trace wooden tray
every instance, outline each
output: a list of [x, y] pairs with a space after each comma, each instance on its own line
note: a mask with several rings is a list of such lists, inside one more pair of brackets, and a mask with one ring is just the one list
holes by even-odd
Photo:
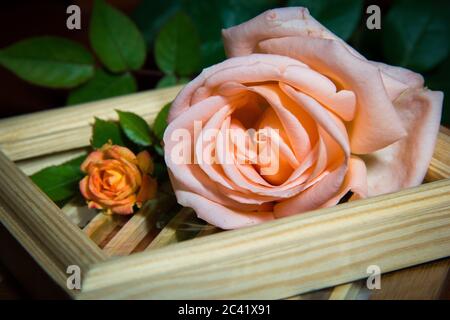
[[[397, 298], [442, 298], [449, 267], [448, 259], [392, 273], [386, 273], [450, 256], [450, 134], [448, 129], [441, 128], [435, 153], [426, 178], [428, 183], [392, 194], [356, 201], [239, 230], [224, 232], [202, 223], [189, 208], [183, 208], [168, 221], [162, 221], [155, 210], [148, 206], [132, 217], [113, 217], [95, 213], [82, 207], [80, 203], [72, 201], [61, 210], [34, 185], [27, 175], [51, 164], [58, 164], [84, 152], [89, 143], [94, 116], [106, 119], [115, 118], [114, 109], [129, 110], [139, 114], [151, 123], [161, 107], [173, 99], [180, 88], [175, 87], [135, 94], [72, 107], [68, 107], [0, 120], [0, 221], [58, 286], [75, 299], [116, 298], [313, 298], [334, 299]], [[83, 277], [81, 290], [71, 290], [66, 287], [68, 265], [79, 265]], [[371, 265], [378, 265], [383, 273], [380, 290], [369, 290], [366, 286], [367, 268]], [[3, 259], [10, 248], [0, 242]]]

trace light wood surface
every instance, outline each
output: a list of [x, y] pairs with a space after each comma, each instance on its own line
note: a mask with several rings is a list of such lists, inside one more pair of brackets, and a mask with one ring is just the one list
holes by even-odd
[[173, 217], [170, 221], [149, 244], [146, 249], [147, 250], [159, 248], [166, 246], [170, 244], [179, 242], [179, 237], [178, 239], [177, 233], [182, 225], [195, 217], [195, 213], [192, 209], [188, 208], [182, 208], [178, 214]]
[[0, 221], [8, 229], [33, 257], [53, 278], [59, 284], [65, 288], [67, 275], [66, 270], [68, 265], [77, 265], [83, 270], [87, 270], [93, 264], [105, 260], [106, 256], [94, 243], [84, 236], [80, 229], [69, 221], [58, 207], [16, 166], [0, 151]]
[[429, 169], [425, 178], [426, 181], [434, 181], [450, 177], [450, 130], [443, 126], [441, 126], [432, 160], [430, 164]]
[[280, 298], [367, 277], [366, 268], [374, 263], [386, 272], [448, 256], [450, 251], [450, 180], [442, 180], [392, 194], [366, 199], [271, 222], [246, 229], [230, 231], [172, 245], [162, 249], [141, 253], [95, 265], [90, 271], [84, 285], [85, 291], [80, 298], [104, 297], [109, 298], [240, 298]]
[[[158, 231], [156, 226], [156, 222], [162, 206], [167, 206], [170, 204], [168, 200], [169, 196], [164, 199], [154, 199], [150, 201], [141, 209], [135, 214], [129, 220], [120, 230], [106, 245], [103, 250], [108, 256], [126, 256], [133, 252], [133, 251], [146, 236], [154, 237]], [[174, 199], [170, 197], [170, 201], [173, 203]]]
[[52, 165], [58, 165], [82, 155], [88, 152], [88, 148], [82, 148], [80, 149], [70, 150], [48, 155], [29, 159], [25, 159], [21, 161], [17, 161], [16, 164], [26, 175], [31, 175], [35, 173], [40, 170]]
[[71, 150], [88, 146], [92, 133], [91, 125], [94, 121], [94, 117], [105, 119], [117, 119], [114, 109], [123, 110], [134, 112], [142, 116], [151, 123], [161, 108], [167, 103], [171, 102], [182, 87], [178, 86], [165, 89], [147, 91], [139, 93], [88, 103], [8, 118], [0, 120], [0, 148], [10, 159], [14, 161], [67, 150]]
[[[77, 203], [69, 203], [62, 211], [53, 205], [4, 155], [0, 155], [0, 191], [0, 220], [60, 286], [65, 287], [65, 268], [71, 263], [81, 265], [84, 277], [82, 292], [67, 292], [77, 298], [219, 298], [226, 297], [241, 298], [344, 299], [413, 297], [405, 291], [424, 289], [419, 298], [440, 297], [448, 274], [448, 259], [389, 273], [391, 271], [449, 256], [450, 180], [442, 180], [390, 195], [359, 201], [272, 222], [263, 225], [236, 231], [223, 232], [209, 225], [185, 237], [177, 237], [177, 230], [182, 226], [195, 223], [193, 215], [184, 215], [190, 209], [182, 209], [163, 229], [155, 228], [154, 215], [143, 212], [132, 217], [113, 217], [97, 214], [91, 220], [88, 214], [78, 212]], [[0, 120], [0, 147], [27, 175], [51, 164], [59, 164], [84, 152], [91, 135], [91, 125], [95, 116], [105, 119], [115, 119], [114, 109], [128, 110], [138, 113], [151, 122], [160, 108], [176, 95], [180, 87], [141, 93], [82, 105]], [[449, 177], [450, 167], [449, 151], [450, 141], [448, 128], [441, 128], [436, 149], [425, 180], [432, 181]], [[369, 263], [378, 263], [383, 270], [382, 291], [368, 292], [365, 286], [366, 268]], [[129, 255], [130, 256], [111, 259], [110, 256]], [[416, 279], [408, 287], [406, 279]], [[196, 239], [179, 242], [192, 237]]]
[[[436, 299], [440, 296], [443, 284], [446, 282], [450, 267], [450, 259], [448, 258], [441, 261], [431, 263], [393, 272], [383, 277], [383, 287], [379, 290], [372, 290], [368, 292], [367, 288], [359, 282], [350, 283], [335, 287], [331, 294], [330, 299], [340, 300], [357, 298], [360, 293], [364, 292], [364, 297], [370, 297], [372, 299]], [[448, 128], [441, 126], [435, 149], [425, 180], [429, 182], [447, 178], [450, 178], [450, 131]], [[437, 265], [441, 267], [433, 267]]]

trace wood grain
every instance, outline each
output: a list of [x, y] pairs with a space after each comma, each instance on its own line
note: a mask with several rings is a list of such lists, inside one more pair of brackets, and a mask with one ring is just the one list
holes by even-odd
[[425, 178], [425, 181], [434, 181], [450, 177], [450, 130], [443, 126], [441, 126], [436, 143], [435, 151]]
[[0, 151], [0, 221], [30, 253], [33, 257], [53, 278], [60, 286], [65, 287], [66, 277], [65, 271], [69, 265], [78, 265], [82, 270], [86, 270], [93, 264], [105, 260], [106, 256], [94, 243], [84, 236], [80, 229], [70, 222], [56, 205], [15, 165]]
[[107, 215], [99, 213], [83, 228], [83, 232], [95, 243], [100, 246], [101, 246], [114, 230], [124, 225], [129, 218], [125, 216], [111, 215]]
[[156, 222], [160, 214], [167, 212], [175, 204], [175, 200], [173, 197], [165, 195], [161, 195], [155, 199], [148, 201], [145, 206], [136, 213], [132, 217], [120, 230], [106, 245], [103, 250], [109, 256], [122, 256], [129, 255], [139, 244], [146, 236], [155, 237], [160, 230], [158, 230]]
[[[81, 294], [77, 292], [77, 298], [146, 298], [174, 298], [179, 297], [206, 298], [280, 298], [297, 295], [293, 298], [357, 299], [368, 296], [363, 280], [329, 289], [320, 289], [364, 278], [367, 264], [379, 264], [382, 268], [384, 289], [370, 293], [371, 298], [404, 298], [407, 291], [423, 289], [421, 295], [408, 295], [417, 298], [442, 297], [444, 279], [448, 276], [448, 259], [395, 272], [388, 272], [450, 255], [449, 180], [443, 180], [393, 194], [342, 205], [272, 222], [251, 228], [214, 234], [220, 230], [208, 227], [196, 235], [196, 239], [178, 243], [174, 225], [180, 224], [181, 216], [175, 218], [158, 236], [152, 233], [154, 222], [150, 216], [124, 220], [98, 215], [81, 230], [75, 224], [82, 225], [82, 220], [70, 205], [61, 211], [48, 200], [4, 155], [0, 155], [0, 220], [61, 287], [65, 288], [65, 269], [68, 263], [81, 265], [85, 277]], [[0, 120], [0, 147], [25, 173], [30, 174], [49, 164], [58, 164], [78, 155], [89, 143], [94, 116], [106, 119], [115, 119], [114, 109], [128, 110], [138, 113], [151, 122], [161, 107], [174, 98], [180, 87], [141, 93], [82, 105]], [[448, 178], [450, 170], [450, 131], [442, 126], [435, 150], [425, 181]], [[105, 255], [126, 255], [144, 249], [152, 239], [148, 236], [156, 237], [152, 250], [112, 260]], [[411, 285], [403, 285], [407, 279], [416, 279]], [[302, 291], [311, 293], [298, 296]]]
[[131, 111], [143, 116], [147, 121], [152, 122], [161, 108], [167, 103], [172, 101], [182, 87], [178, 86], [165, 89], [147, 91], [119, 97], [56, 109], [8, 118], [0, 120], [0, 148], [11, 160], [18, 160], [88, 146], [92, 132], [91, 125], [96, 117], [104, 119], [117, 119], [114, 109]]
[[438, 299], [443, 295], [445, 288], [447, 275], [450, 269], [450, 259], [443, 259], [438, 261], [386, 274], [381, 277], [381, 289], [371, 291], [370, 299], [375, 300], [407, 300], [423, 300]]
[[[333, 288], [331, 294], [326, 296], [321, 295], [325, 299], [336, 300], [369, 298], [374, 299], [406, 299], [410, 298], [419, 299], [435, 299], [439, 297], [438, 293], [442, 292], [441, 286], [445, 282], [450, 270], [450, 259], [448, 258], [436, 263], [445, 267], [439, 268], [429, 267], [430, 263], [390, 273], [387, 278], [387, 286], [383, 285], [382, 290], [369, 290], [359, 281], [349, 283]], [[441, 126], [432, 160], [428, 169], [425, 181], [431, 182], [443, 179], [450, 178], [450, 131], [448, 128]], [[411, 284], [415, 284], [416, 288], [412, 291]], [[385, 278], [383, 276], [383, 284]], [[305, 298], [300, 296], [297, 298]], [[428, 282], [426, 285], [424, 281]]]
[[184, 223], [190, 220], [195, 217], [195, 213], [192, 209], [188, 208], [182, 208], [180, 212], [173, 217], [170, 221], [149, 244], [146, 249], [147, 250], [159, 248], [166, 246], [170, 244], [179, 242], [179, 238], [177, 236], [177, 232], [179, 232], [180, 226]]
[[304, 292], [315, 290], [367, 277], [366, 270], [368, 265], [377, 264], [384, 273], [444, 257], [450, 255], [450, 180], [442, 180], [392, 194], [357, 201], [288, 218], [281, 219], [246, 229], [230, 231], [171, 245], [165, 248], [137, 254], [94, 265], [84, 283], [84, 291], [79, 298], [251, 298], [281, 298]]
[[[423, 300], [428, 299], [438, 299], [444, 295], [445, 286], [450, 273], [450, 257], [439, 261], [417, 266], [402, 270], [396, 271], [382, 277], [382, 288], [379, 290], [372, 290], [369, 295], [371, 299], [419, 299]], [[450, 178], [450, 129], [441, 126], [435, 149], [425, 180], [428, 181], [434, 181]]]

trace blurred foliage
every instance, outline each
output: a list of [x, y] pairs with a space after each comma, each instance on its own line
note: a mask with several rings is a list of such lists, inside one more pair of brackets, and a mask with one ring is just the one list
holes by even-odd
[[168, 75], [187, 76], [191, 75], [198, 71], [200, 64], [200, 40], [196, 28], [190, 18], [186, 15], [179, 12], [172, 17], [161, 29], [155, 41], [155, 47], [154, 51], [156, 63], [159, 68]]
[[101, 69], [97, 69], [93, 77], [85, 83], [71, 91], [68, 97], [67, 102], [68, 105], [77, 104], [92, 101], [92, 98], [101, 99], [111, 97], [111, 94], [117, 95], [121, 95], [134, 92], [137, 90], [137, 85], [135, 79], [130, 73], [112, 74]]
[[23, 79], [37, 85], [54, 88], [73, 88], [68, 97], [68, 104], [80, 103], [134, 92], [138, 89], [134, 77], [138, 74], [148, 75], [159, 88], [185, 83], [197, 75], [202, 69], [226, 59], [221, 37], [221, 30], [243, 22], [270, 8], [301, 5], [307, 7], [314, 17], [368, 58], [408, 68], [423, 74], [428, 87], [446, 92], [443, 122], [449, 124], [448, 106], [450, 93], [449, 82], [450, 20], [446, 16], [450, 11], [450, 2], [437, 0], [388, 0], [380, 2], [382, 15], [381, 30], [369, 30], [366, 26], [366, 7], [374, 1], [354, 0], [169, 0], [164, 1], [142, 0], [130, 17], [101, 0], [96, 0], [90, 23], [89, 36], [92, 50], [97, 58], [97, 63], [87, 49], [75, 42], [55, 37], [42, 37], [25, 40], [0, 50], [0, 64], [7, 68]]
[[46, 37], [41, 37], [26, 39], [16, 43], [0, 51], [0, 64], [13, 72], [18, 76], [34, 84], [54, 88], [69, 88], [74, 87], [86, 81], [94, 75], [94, 60], [92, 55], [81, 45], [75, 42], [61, 38], [44, 36]]
[[109, 142], [113, 144], [113, 145], [126, 146], [124, 137], [124, 133], [121, 130], [119, 123], [111, 121], [103, 120], [99, 118], [95, 118], [95, 121], [93, 126], [93, 130], [91, 142], [91, 146], [96, 149], [100, 148], [105, 144]]
[[141, 68], [145, 61], [146, 53], [146, 49], [144, 40], [140, 32], [134, 23], [125, 15], [116, 9], [108, 5], [102, 0], [95, 0], [91, 19], [89, 36], [91, 46], [103, 64], [112, 72], [123, 72], [129, 70], [135, 70]]
[[86, 155], [83, 155], [59, 165], [51, 166], [43, 169], [30, 176], [33, 182], [52, 200], [59, 203], [65, 203], [63, 202], [78, 193], [78, 187], [79, 181], [83, 178], [84, 174], [81, 171], [80, 166], [86, 157]]
[[449, 5], [445, 11], [445, 4], [439, 5], [431, 5], [436, 2], [417, 0], [409, 0], [396, 2], [387, 15], [383, 31], [383, 40], [382, 47], [387, 61], [394, 65], [400, 65], [421, 72], [430, 70], [440, 63], [448, 56], [450, 47], [450, 31], [448, 19]]
[[[198, 67], [197, 71], [211, 65], [219, 62], [225, 59], [225, 53], [223, 47], [221, 36], [221, 29], [230, 27], [248, 20], [268, 9], [278, 7], [285, 5], [284, 1], [270, 0], [171, 0], [163, 1], [143, 0], [132, 16], [134, 20], [142, 31], [147, 42], [147, 46], [151, 51], [154, 47], [154, 40], [157, 34], [164, 24], [172, 17], [179, 12], [183, 12], [191, 19], [195, 26], [196, 30], [191, 32], [190, 39], [200, 38], [201, 63]], [[181, 46], [179, 50], [184, 49]]]

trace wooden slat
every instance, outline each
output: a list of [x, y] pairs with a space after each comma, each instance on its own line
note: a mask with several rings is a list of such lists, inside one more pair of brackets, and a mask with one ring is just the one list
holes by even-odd
[[[439, 297], [440, 290], [448, 275], [450, 268], [450, 259], [446, 259], [435, 263], [421, 265], [406, 269], [393, 272], [382, 278], [382, 290], [369, 290], [361, 287], [359, 282], [347, 284], [350, 292], [365, 290], [372, 299], [435, 299]], [[430, 182], [442, 179], [450, 178], [450, 131], [448, 128], [441, 126], [435, 149], [425, 180]], [[354, 299], [350, 294], [343, 297], [338, 297], [344, 299]]]
[[96, 117], [107, 119], [116, 119], [115, 109], [132, 111], [142, 116], [151, 123], [161, 107], [173, 100], [181, 87], [177, 86], [165, 89], [148, 91], [89, 103], [8, 118], [0, 120], [0, 147], [9, 158], [13, 160], [25, 159], [46, 154], [88, 146], [92, 133], [91, 125]]
[[71, 150], [48, 155], [35, 158], [28, 159], [16, 162], [16, 165], [27, 175], [31, 175], [40, 170], [53, 165], [58, 165], [82, 155], [87, 154], [88, 150], [87, 148]]
[[102, 213], [98, 213], [83, 229], [83, 232], [95, 243], [100, 246], [110, 235], [115, 229], [120, 227], [124, 225], [128, 218], [124, 216], [112, 215], [106, 215]]
[[64, 216], [59, 208], [16, 166], [0, 150], [0, 204], [2, 208], [0, 212], [0, 221], [9, 231], [30, 253], [33, 257], [60, 285], [65, 287], [64, 273], [68, 265], [76, 264], [83, 270], [87, 270], [90, 265], [103, 261], [106, 257], [97, 246], [84, 235], [78, 227], [73, 224]]
[[[188, 208], [182, 208], [180, 212], [173, 217], [170, 221], [153, 240], [145, 250], [150, 250], [163, 247], [168, 245], [182, 241], [186, 239], [186, 233], [192, 234], [198, 233], [199, 229], [193, 231], [191, 230], [183, 230], [185, 224], [195, 219], [195, 213], [192, 209]], [[183, 236], [179, 235], [183, 232]]]
[[[0, 120], [0, 146], [14, 159], [23, 159], [65, 150], [87, 146], [91, 133], [90, 124], [95, 116], [106, 118], [114, 118], [113, 109], [131, 110], [144, 116], [147, 120], [152, 121], [159, 108], [174, 97], [180, 88], [171, 89], [148, 92], [130, 96], [121, 97], [74, 107], [42, 112], [8, 119]], [[442, 128], [439, 136], [436, 149], [426, 179], [431, 181], [448, 177], [449, 169], [449, 142], [448, 129]], [[33, 159], [29, 162], [19, 163], [27, 173], [32, 173], [39, 166], [45, 165], [45, 161], [38, 164], [37, 159]], [[9, 219], [10, 229], [20, 234], [23, 223], [16, 224], [14, 229], [14, 221]], [[350, 287], [347, 293], [340, 295], [348, 298], [355, 287]], [[4, 207], [3, 216], [14, 210], [9, 207]], [[28, 247], [35, 245], [35, 238], [29, 238]], [[105, 242], [112, 233], [107, 233], [101, 242]], [[44, 250], [42, 255], [48, 257], [48, 252]], [[436, 268], [432, 268], [431, 274], [436, 274]], [[418, 270], [421, 268], [415, 267], [407, 270]], [[23, 235], [25, 243], [28, 235]], [[52, 261], [43, 262], [50, 265]], [[64, 274], [60, 274], [62, 282]], [[211, 237], [223, 236], [219, 234]], [[58, 144], [53, 143], [58, 139]], [[33, 168], [33, 163], [38, 165]], [[410, 273], [410, 277], [416, 277]], [[331, 296], [337, 297], [331, 292]]]
[[450, 177], [450, 131], [448, 128], [441, 126], [432, 160], [431, 161], [427, 174], [425, 178], [426, 181], [434, 181]]
[[445, 259], [411, 268], [391, 273], [381, 276], [381, 290], [371, 290], [370, 299], [375, 300], [400, 300], [420, 300], [439, 299], [445, 288], [446, 281], [450, 268], [450, 259]]
[[[443, 179], [450, 178], [450, 131], [448, 128], [441, 126], [432, 160], [429, 166], [425, 180], [429, 182]], [[429, 268], [427, 264], [409, 269], [396, 271], [392, 273], [389, 278], [391, 285], [389, 286], [395, 289], [397, 299], [402, 296], [407, 297], [411, 296], [410, 287], [403, 283], [406, 274], [410, 282], [416, 282], [416, 278], [423, 279], [428, 278], [432, 279], [439, 278], [443, 282], [447, 276], [435, 268]], [[381, 296], [378, 291], [368, 291], [368, 289], [362, 286], [360, 280], [353, 283], [343, 284], [332, 289], [329, 299], [335, 300], [354, 299], [363, 295], [368, 296], [372, 293], [374, 294], [373, 299]], [[426, 297], [429, 299], [435, 297], [435, 289], [423, 285], [419, 291], [422, 299]], [[383, 290], [385, 297], [389, 294], [390, 290]], [[450, 263], [450, 259], [445, 260]]]
[[106, 245], [103, 250], [108, 256], [122, 256], [130, 254], [143, 239], [147, 236], [156, 236], [159, 231], [156, 226], [156, 222], [160, 214], [169, 211], [175, 202], [174, 198], [166, 195], [160, 195], [158, 198], [148, 201], [144, 207], [135, 214], [132, 217], [120, 230]]
[[450, 255], [450, 180], [442, 180], [392, 194], [356, 201], [338, 206], [270, 222], [250, 228], [225, 232], [193, 240], [99, 264], [91, 269], [84, 283], [84, 290], [80, 298], [230, 298], [282, 298], [367, 277], [367, 266], [377, 264], [384, 273], [444, 257]]

